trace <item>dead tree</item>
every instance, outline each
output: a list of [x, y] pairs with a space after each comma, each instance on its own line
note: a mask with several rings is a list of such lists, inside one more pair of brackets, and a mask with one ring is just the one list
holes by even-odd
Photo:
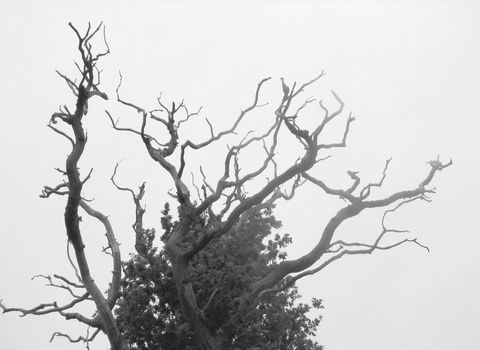
[[[277, 293], [304, 276], [315, 274], [333, 262], [347, 255], [369, 254], [378, 249], [387, 250], [405, 243], [411, 243], [426, 248], [415, 239], [404, 239], [389, 245], [381, 245], [381, 240], [388, 232], [405, 232], [387, 227], [384, 218], [399, 207], [416, 200], [429, 200], [428, 195], [435, 192], [427, 187], [436, 173], [452, 163], [442, 164], [439, 159], [429, 162], [430, 170], [416, 188], [396, 192], [386, 197], [374, 199], [370, 198], [373, 188], [382, 186], [390, 160], [387, 160], [380, 182], [360, 186], [361, 180], [356, 172], [347, 172], [354, 182], [348, 189], [334, 189], [307, 173], [318, 162], [327, 158], [321, 151], [345, 147], [351, 124], [354, 120], [351, 113], [347, 116], [343, 133], [338, 142], [322, 143], [322, 133], [327, 125], [343, 114], [344, 102], [332, 91], [333, 96], [338, 103], [338, 108], [331, 112], [320, 100], [317, 104], [322, 115], [317, 125], [311, 130], [304, 129], [299, 125], [300, 112], [315, 100], [308, 99], [300, 103], [298, 108], [292, 107], [303, 91], [323, 77], [323, 73], [305, 84], [288, 86], [281, 79], [282, 97], [275, 111], [271, 125], [267, 132], [261, 135], [248, 135], [237, 144], [229, 148], [223, 160], [223, 175], [212, 186], [202, 171], [203, 183], [202, 192], [194, 185], [190, 188], [184, 178], [187, 151], [194, 151], [207, 147], [227, 135], [234, 133], [247, 114], [260, 106], [259, 99], [262, 87], [270, 78], [262, 79], [256, 89], [252, 104], [241, 112], [234, 121], [230, 129], [215, 133], [211, 124], [207, 119], [211, 135], [203, 142], [195, 143], [188, 139], [181, 143], [179, 135], [180, 125], [198, 113], [189, 113], [183, 102], [167, 107], [159, 97], [158, 102], [164, 115], [160, 117], [156, 111], [149, 111], [121, 98], [117, 89], [117, 101], [141, 114], [141, 125], [138, 130], [127, 130], [139, 136], [152, 160], [165, 170], [175, 187], [175, 196], [179, 210], [179, 222], [167, 243], [167, 248], [184, 317], [190, 325], [203, 349], [219, 349], [217, 341], [204, 325], [189, 276], [189, 261], [213, 240], [227, 234], [248, 211], [260, 209], [266, 205], [280, 199], [291, 199], [298, 187], [308, 180], [319, 187], [327, 194], [343, 198], [348, 204], [334, 215], [319, 235], [317, 242], [312, 250], [299, 258], [281, 262], [269, 273], [254, 283], [249, 292], [238, 297], [241, 302], [253, 303], [267, 293]], [[346, 220], [359, 214], [365, 209], [390, 207], [395, 206], [386, 210], [382, 220], [382, 231], [373, 243], [333, 241], [335, 230]], [[280, 172], [274, 159], [281, 130], [286, 130], [304, 149], [298, 160]], [[241, 173], [238, 154], [256, 142], [263, 142], [265, 156], [256, 169], [249, 173]], [[147, 132], [148, 124], [160, 122], [170, 134], [169, 139], [162, 145]], [[248, 194], [243, 190], [248, 182], [259, 181], [259, 175], [273, 170], [273, 175], [261, 189], [252, 194]], [[208, 224], [200, 230], [196, 224], [204, 213], [208, 216]], [[179, 165], [169, 160], [175, 152], [179, 153]], [[111, 114], [107, 112], [113, 127], [118, 130], [126, 130], [118, 127]], [[317, 267], [311, 267], [323, 257], [327, 257]], [[289, 185], [289, 194], [283, 189]], [[197, 193], [196, 199], [192, 193]]]
[[[206, 148], [237, 132], [239, 125], [245, 121], [247, 115], [264, 105], [260, 103], [262, 88], [271, 80], [267, 77], [258, 83], [251, 104], [240, 112], [228, 129], [216, 133], [210, 121], [206, 119], [210, 133], [201, 143], [181, 137], [181, 127], [198, 115], [201, 110], [191, 113], [183, 102], [167, 104], [158, 98], [159, 109], [149, 110], [120, 97], [121, 77], [116, 92], [116, 101], [139, 114], [138, 128], [119, 127], [110, 112], [105, 111], [113, 128], [139, 137], [151, 159], [165, 171], [175, 189], [173, 194], [178, 206], [178, 221], [166, 245], [183, 314], [195, 334], [202, 349], [219, 349], [218, 341], [205, 325], [189, 276], [191, 259], [212, 241], [226, 235], [251, 211], [259, 210], [276, 201], [291, 199], [300, 186], [307, 182], [314, 185], [326, 194], [342, 198], [347, 204], [331, 218], [321, 232], [315, 233], [316, 242], [313, 248], [297, 259], [284, 261], [275, 266], [270, 272], [253, 283], [247, 293], [238, 296], [239, 303], [254, 303], [268, 293], [277, 293], [302, 278], [316, 273], [347, 255], [369, 254], [376, 250], [388, 250], [408, 242], [429, 249], [414, 239], [400, 239], [392, 244], [384, 245], [382, 239], [390, 232], [402, 233], [406, 231], [386, 227], [385, 218], [399, 207], [418, 200], [428, 201], [435, 190], [429, 186], [437, 172], [453, 163], [442, 164], [438, 158], [430, 162], [425, 178], [414, 188], [399, 191], [380, 198], [373, 198], [373, 190], [383, 185], [390, 160], [386, 162], [380, 181], [363, 185], [358, 173], [350, 171], [346, 174], [353, 180], [349, 188], [333, 188], [308, 173], [317, 163], [329, 157], [328, 150], [345, 147], [354, 117], [349, 112], [345, 118], [343, 131], [337, 142], [325, 143], [323, 139], [326, 126], [344, 116], [344, 101], [332, 90], [332, 95], [338, 106], [335, 110], [312, 98], [301, 100], [304, 91], [323, 77], [323, 73], [303, 84], [288, 84], [281, 78], [281, 96], [272, 115], [269, 128], [262, 134], [249, 133], [234, 145], [229, 147], [222, 161], [223, 174], [213, 182], [208, 180], [201, 167], [202, 183], [201, 188], [186, 181], [187, 154]], [[72, 114], [66, 106], [52, 116], [49, 127], [70, 141], [72, 150], [66, 161], [66, 169], [61, 171], [68, 179], [55, 187], [45, 187], [43, 193], [44, 198], [54, 194], [68, 196], [65, 212], [65, 225], [69, 242], [73, 246], [80, 272], [79, 282], [72, 282], [61, 276], [43, 276], [54, 286], [68, 290], [74, 297], [72, 303], [62, 306], [55, 304], [43, 304], [32, 309], [8, 308], [1, 304], [4, 312], [17, 311], [24, 315], [56, 312], [68, 319], [74, 318], [96, 329], [93, 336], [74, 339], [65, 334], [55, 333], [74, 341], [89, 341], [101, 330], [108, 336], [112, 349], [127, 349], [112, 314], [118, 294], [121, 274], [119, 248], [107, 217], [90, 207], [82, 197], [81, 191], [90, 174], [81, 179], [77, 165], [87, 141], [82, 124], [89, 99], [95, 96], [106, 99], [107, 95], [99, 90], [98, 60], [109, 51], [107, 43], [105, 52], [94, 55], [90, 42], [101, 26], [92, 31], [90, 27], [83, 36], [70, 24], [77, 37], [82, 63], [78, 66], [82, 78], [78, 84], [59, 72], [77, 98], [75, 110]], [[111, 285], [107, 297], [101, 293], [90, 275], [79, 225], [78, 207], [105, 224], [114, 266]], [[373, 243], [334, 241], [335, 230], [345, 221], [371, 208], [385, 208], [381, 231]], [[134, 201], [136, 221], [133, 226], [136, 236], [136, 250], [141, 254], [142, 240], [151, 240], [151, 232], [142, 226], [144, 210], [141, 203], [145, 190], [144, 183], [138, 193], [129, 188], [119, 186], [115, 181], [116, 168], [111, 180], [118, 189], [130, 192]], [[280, 140], [289, 139], [298, 143], [303, 151], [292, 164], [280, 170], [275, 159]], [[240, 154], [255, 144], [262, 144], [265, 154], [253, 172], [243, 172], [240, 165]], [[98, 313], [92, 318], [64, 311], [85, 300], [94, 300]], [[318, 121], [313, 128], [302, 128], [301, 116], [306, 107], [317, 106]], [[150, 131], [151, 123], [160, 123], [170, 136], [165, 140], [158, 140]], [[246, 184], [259, 182], [266, 173], [270, 177], [259, 190], [249, 193], [245, 190]], [[59, 120], [73, 130], [74, 138], [53, 125]], [[74, 287], [84, 291], [81, 296], [73, 292]], [[206, 216], [206, 225], [197, 225]]]
[[[105, 32], [102, 24], [93, 29], [89, 24], [85, 34], [81, 34], [73, 25], [69, 25], [76, 35], [81, 61], [75, 64], [81, 77], [78, 82], [57, 71], [58, 75], [64, 80], [76, 98], [76, 103], [73, 111], [65, 105], [51, 116], [48, 127], [68, 140], [72, 148], [66, 160], [65, 169], [57, 169], [66, 178], [64, 182], [53, 187], [45, 186], [40, 197], [47, 198], [53, 195], [67, 196], [64, 219], [68, 243], [67, 247], [72, 246], [75, 253], [77, 268], [68, 254], [70, 261], [75, 270], [78, 281], [74, 282], [61, 275], [45, 276], [39, 276], [48, 280], [48, 285], [66, 290], [75, 298], [70, 303], [60, 306], [56, 302], [42, 304], [32, 309], [14, 308], [9, 308], [0, 303], [4, 312], [18, 311], [23, 315], [41, 315], [51, 313], [58, 313], [66, 319], [76, 319], [94, 329], [93, 333], [84, 337], [73, 338], [67, 334], [56, 332], [52, 335], [52, 339], [58, 336], [62, 336], [73, 342], [91, 342], [101, 330], [108, 336], [112, 349], [119, 350], [126, 348], [112, 312], [118, 298], [121, 278], [121, 259], [119, 247], [111, 225], [107, 217], [100, 212], [92, 208], [82, 196], [82, 188], [90, 177], [91, 171], [82, 179], [79, 171], [78, 164], [87, 143], [87, 138], [82, 122], [88, 111], [88, 104], [91, 98], [98, 97], [107, 100], [107, 95], [99, 89], [100, 79], [100, 71], [97, 66], [99, 60], [110, 52], [106, 39], [104, 42], [106, 50], [95, 54], [92, 50], [92, 40], [102, 29], [105, 40]], [[109, 252], [113, 261], [113, 271], [108, 295], [104, 296], [91, 275], [79, 224], [79, 207], [89, 215], [100, 221], [105, 226]], [[76, 312], [68, 312], [73, 306], [85, 301], [94, 301], [97, 310], [95, 317], [88, 317]], [[70, 131], [65, 131], [57, 127], [57, 123], [63, 123]]]

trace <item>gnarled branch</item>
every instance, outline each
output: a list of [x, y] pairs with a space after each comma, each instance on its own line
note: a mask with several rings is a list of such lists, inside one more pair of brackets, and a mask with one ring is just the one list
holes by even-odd
[[[397, 192], [387, 197], [375, 200], [362, 200], [361, 197], [339, 211], [328, 223], [325, 227], [318, 243], [310, 252], [297, 259], [284, 261], [277, 265], [272, 271], [255, 283], [251, 292], [243, 296], [244, 300], [248, 299], [252, 300], [269, 291], [268, 293], [276, 291], [275, 285], [279, 284], [283, 279], [293, 273], [300, 273], [289, 279], [289, 286], [293, 283], [304, 276], [313, 274], [321, 270], [330, 264], [346, 255], [365, 254], [369, 254], [377, 249], [391, 249], [405, 243], [410, 242], [426, 248], [415, 239], [405, 239], [391, 245], [385, 246], [379, 246], [379, 242], [387, 232], [395, 232], [395, 230], [387, 229], [384, 222], [386, 214], [394, 211], [400, 206], [418, 199], [428, 200], [427, 195], [434, 192], [425, 188], [432, 180], [436, 172], [442, 170], [450, 165], [451, 161], [444, 165], [438, 161], [430, 162], [431, 169], [426, 178], [421, 182], [420, 186], [415, 189]], [[385, 207], [400, 201], [394, 208], [386, 211], [382, 219], [382, 224], [383, 230], [373, 245], [356, 243], [343, 245], [352, 247], [352, 246], [366, 248], [358, 250], [332, 249], [335, 245], [340, 246], [341, 244], [337, 242], [332, 245], [332, 239], [337, 229], [341, 223], [348, 219], [357, 215], [365, 209]], [[306, 270], [316, 262], [325, 254], [330, 252], [339, 252], [335, 256], [331, 257], [319, 266], [311, 270]], [[339, 190], [335, 192], [322, 184], [321, 186], [328, 193], [336, 195], [340, 193], [344, 198], [347, 192]]]

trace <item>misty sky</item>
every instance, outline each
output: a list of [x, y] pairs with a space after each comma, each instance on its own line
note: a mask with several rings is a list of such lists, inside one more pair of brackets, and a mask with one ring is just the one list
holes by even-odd
[[[147, 108], [153, 108], [160, 92], [166, 101], [183, 99], [192, 110], [203, 106], [202, 114], [185, 133], [194, 140], [202, 140], [210, 133], [203, 117], [208, 117], [218, 131], [229, 126], [240, 110], [250, 104], [257, 84], [263, 77], [273, 77], [260, 98], [270, 104], [248, 118], [245, 130], [264, 130], [281, 93], [280, 76], [288, 82], [306, 82], [324, 70], [327, 74], [304, 95], [314, 96], [335, 107], [330, 91], [334, 90], [344, 101], [346, 112], [328, 132], [330, 140], [339, 139], [348, 111], [356, 117], [345, 149], [331, 152], [332, 158], [319, 164], [311, 173], [335, 186], [349, 186], [348, 170], [357, 170], [365, 182], [378, 181], [387, 158], [393, 157], [385, 184], [378, 196], [416, 187], [430, 170], [426, 162], [439, 156], [443, 162], [452, 158], [455, 165], [437, 174], [432, 186], [438, 190], [431, 203], [417, 202], [394, 213], [387, 224], [408, 231], [431, 249], [430, 254], [417, 246], [405, 245], [394, 250], [341, 260], [317, 275], [305, 278], [298, 284], [306, 300], [316, 296], [324, 300], [323, 320], [316, 338], [330, 350], [366, 349], [371, 350], [424, 350], [477, 349], [480, 342], [480, 266], [478, 218], [478, 175], [480, 171], [479, 111], [480, 83], [480, 7], [473, 1], [388, 1], [290, 2], [284, 1], [180, 2], [146, 1], [140, 6], [121, 1], [84, 1], [73, 6], [63, 1], [19, 2], [3, 0], [0, 4], [0, 58], [2, 114], [0, 120], [0, 147], [3, 223], [0, 238], [0, 297], [7, 306], [31, 307], [43, 302], [69, 302], [69, 297], [37, 280], [29, 280], [33, 275], [58, 273], [74, 277], [67, 260], [63, 212], [66, 198], [39, 199], [43, 185], [55, 185], [63, 180], [54, 168], [63, 166], [69, 143], [45, 127], [52, 113], [65, 103], [73, 108], [74, 98], [55, 70], [75, 76], [76, 43], [69, 21], [81, 28], [104, 21], [111, 54], [101, 62], [103, 89], [113, 99], [120, 69], [124, 77], [121, 96]], [[85, 124], [90, 139], [80, 164], [83, 175], [94, 167], [93, 178], [83, 190], [95, 208], [109, 215], [126, 259], [133, 246], [133, 207], [129, 196], [114, 190], [109, 181], [115, 163], [122, 160], [118, 181], [133, 188], [147, 180], [147, 225], [159, 227], [159, 212], [165, 202], [172, 199], [165, 193], [173, 187], [165, 173], [151, 162], [137, 137], [113, 132], [103, 110], [108, 109], [126, 125], [137, 125], [138, 115], [110, 101], [91, 100]], [[310, 185], [303, 187], [293, 201], [279, 204], [276, 214], [294, 240], [288, 256], [297, 257], [316, 243], [327, 220], [345, 203]], [[74, 337], [84, 333], [85, 328], [56, 315], [20, 318], [15, 314], [1, 314], [0, 319], [0, 348], [9, 350], [85, 348], [80, 344], [69, 345], [62, 338], [48, 343], [53, 331], [70, 332]], [[86, 217], [82, 227], [94, 278], [106, 290], [111, 266], [110, 259], [99, 252], [105, 243], [102, 227]], [[335, 237], [371, 243], [381, 229], [381, 211], [371, 211], [340, 227]], [[207, 174], [215, 180], [226, 147], [223, 143], [218, 150], [191, 155], [191, 171], [197, 171], [200, 164], [206, 164]], [[287, 164], [298, 156], [298, 148], [286, 143], [281, 146], [280, 164]], [[261, 161], [254, 154], [244, 159], [244, 168], [253, 167]], [[103, 349], [108, 347], [105, 337], [100, 337], [90, 348]], [[321, 117], [313, 108], [308, 118]]]

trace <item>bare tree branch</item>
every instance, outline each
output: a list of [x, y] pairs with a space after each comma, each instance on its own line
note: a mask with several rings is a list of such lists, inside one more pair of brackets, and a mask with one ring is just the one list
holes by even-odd
[[73, 300], [69, 303], [62, 306], [58, 306], [57, 302], [47, 303], [42, 303], [31, 309], [17, 308], [7, 308], [0, 299], [0, 307], [3, 311], [3, 313], [16, 312], [20, 312], [22, 317], [29, 315], [44, 315], [52, 313], [58, 313], [67, 319], [75, 319], [80, 322], [96, 328], [102, 328], [101, 323], [97, 320], [88, 318], [84, 316], [79, 313], [68, 313], [63, 311], [70, 309], [79, 303], [88, 299], [90, 294], [88, 292]]
[[187, 140], [181, 147], [181, 162], [179, 170], [179, 175], [181, 178], [185, 165], [185, 151], [187, 147], [197, 150], [205, 147], [209, 145], [213, 142], [218, 140], [224, 136], [230, 134], [234, 133], [236, 129], [246, 114], [253, 110], [259, 106], [258, 102], [261, 89], [264, 83], [265, 83], [272, 78], [268, 77], [263, 79], [258, 83], [254, 98], [254, 100], [252, 104], [244, 110], [242, 110], [230, 129], [225, 130], [218, 133], [214, 134], [212, 124], [207, 120], [210, 130], [211, 137], [205, 141], [198, 143], [194, 143], [190, 140]]
[[56, 128], [50, 124], [48, 124], [47, 127], [48, 127], [58, 134], [59, 134], [64, 137], [74, 146], [75, 143], [73, 139], [68, 135], [64, 132]]
[[112, 278], [108, 294], [108, 304], [111, 310], [113, 309], [120, 294], [121, 268], [121, 255], [119, 245], [115, 237], [113, 229], [107, 216], [89, 206], [84, 200], [81, 200], [79, 204], [89, 215], [94, 217], [100, 221], [104, 226], [106, 230], [106, 235], [108, 242], [108, 247], [110, 248], [113, 260], [113, 265]]
[[[66, 290], [75, 298], [80, 298], [82, 297], [78, 295], [73, 292], [70, 286], [68, 286], [61, 284], [54, 283], [51, 276], [47, 275], [36, 275], [32, 277], [32, 280], [38, 278], [43, 278], [47, 280], [49, 282], [45, 285], [48, 286], [50, 286]], [[53, 276], [56, 278], [57, 274]], [[62, 278], [61, 280], [67, 280], [63, 278]], [[84, 288], [82, 285], [80, 288]]]
[[132, 227], [135, 233], [135, 248], [138, 254], [144, 257], [148, 250], [148, 247], [152, 242], [155, 235], [155, 229], [147, 229], [143, 227], [143, 216], [145, 212], [145, 208], [142, 206], [141, 201], [145, 193], [145, 181], [139, 188], [138, 194], [131, 189], [127, 187], [122, 187], [117, 184], [115, 178], [119, 164], [117, 163], [114, 169], [114, 171], [111, 177], [111, 181], [118, 190], [123, 191], [129, 192], [131, 194], [133, 201], [135, 205], [135, 221]]
[[41, 198], [47, 198], [51, 195], [53, 194], [60, 195], [66, 195], [70, 192], [67, 190], [63, 191], [59, 190], [63, 188], [68, 188], [68, 183], [63, 183], [58, 185], [53, 188], [48, 186], [44, 186], [43, 190], [42, 188], [42, 193], [38, 196]]
[[69, 340], [69, 342], [74, 343], [83, 342], [87, 344], [87, 349], [89, 349], [88, 343], [89, 343], [94, 340], [100, 331], [100, 329], [96, 329], [94, 333], [90, 336], [89, 337], [88, 333], [86, 337], [80, 336], [76, 338], [72, 338], [71, 336], [65, 333], [59, 332], [54, 332], [50, 338], [50, 342], [51, 342], [57, 337], [61, 337], [65, 338]]
[[[53, 127], [49, 124], [54, 131], [67, 138], [72, 144], [72, 149], [66, 160], [64, 175], [68, 178], [65, 183], [54, 188], [45, 187], [42, 194], [46, 197], [52, 194], [68, 194], [64, 218], [68, 240], [67, 245], [67, 254], [71, 263], [75, 270], [78, 278], [86, 289], [85, 298], [90, 297], [95, 303], [98, 313], [97, 319], [93, 320], [85, 317], [78, 313], [63, 312], [83, 299], [75, 299], [71, 304], [61, 307], [52, 304], [49, 312], [58, 312], [67, 319], [75, 319], [96, 328], [102, 328], [109, 338], [113, 350], [124, 350], [125, 347], [111, 310], [115, 304], [118, 293], [120, 265], [119, 254], [115, 264], [119, 271], [113, 279], [112, 288], [107, 301], [91, 276], [85, 252], [85, 245], [82, 238], [79, 223], [78, 207], [82, 206], [86, 211], [95, 216], [107, 226], [107, 236], [109, 236], [108, 219], [89, 207], [82, 198], [82, 187], [90, 177], [92, 171], [82, 180], [79, 172], [78, 163], [83, 153], [87, 141], [87, 137], [82, 124], [82, 119], [88, 112], [88, 103], [90, 98], [97, 96], [103, 99], [107, 99], [107, 95], [99, 90], [100, 76], [100, 71], [97, 66], [98, 60], [109, 53], [109, 48], [104, 35], [103, 39], [107, 50], [96, 54], [92, 53], [92, 46], [90, 42], [102, 27], [102, 23], [92, 30], [90, 23], [83, 36], [71, 23], [68, 24], [77, 36], [78, 48], [82, 62], [78, 67], [82, 78], [78, 84], [61, 73], [57, 72], [65, 81], [76, 97], [75, 111], [71, 114], [67, 107], [52, 116], [51, 123], [55, 123], [58, 118], [68, 125], [72, 130], [74, 137], [70, 137], [65, 133]], [[68, 243], [71, 243], [74, 249], [79, 271], [69, 256]], [[68, 187], [66, 193], [59, 191], [62, 187]], [[109, 241], [113, 251], [116, 242]], [[32, 313], [46, 312], [36, 310]]]
[[372, 187], [381, 187], [386, 177], [386, 172], [388, 168], [390, 162], [392, 158], [391, 158], [386, 161], [385, 166], [383, 171], [381, 180], [379, 182], [375, 183], [371, 183], [366, 186], [362, 189], [360, 193], [360, 197], [362, 200], [368, 198]]
[[[425, 195], [434, 192], [425, 188], [433, 178], [436, 172], [445, 168], [451, 165], [451, 161], [444, 165], [438, 161], [429, 162], [431, 169], [427, 176], [416, 189], [397, 192], [387, 197], [381, 199], [365, 201], [363, 200], [357, 200], [340, 210], [327, 224], [317, 244], [310, 252], [295, 260], [287, 260], [280, 263], [268, 274], [253, 284], [253, 291], [242, 298], [252, 300], [272, 289], [287, 276], [293, 273], [299, 273], [299, 278], [295, 277], [288, 279], [293, 283], [297, 280], [305, 275], [309, 275], [319, 271], [334, 261], [346, 255], [371, 253], [375, 249], [390, 249], [407, 242], [412, 242], [422, 247], [415, 239], [411, 240], [407, 239], [396, 243], [390, 246], [385, 246], [381, 248], [378, 245], [382, 237], [388, 232], [392, 231], [385, 228], [384, 219], [386, 214], [395, 210], [402, 205], [418, 199], [428, 200]], [[331, 250], [332, 246], [331, 241], [336, 230], [341, 223], [349, 218], [356, 216], [365, 209], [370, 208], [381, 208], [395, 203], [401, 201], [397, 206], [390, 210], [386, 211], [382, 220], [383, 230], [374, 245], [369, 245], [368, 249], [360, 250], [340, 250], [340, 253], [330, 258], [318, 267], [312, 270], [306, 270], [320, 259], [323, 255]], [[343, 191], [342, 196], [347, 192]]]
[[54, 274], [53, 276], [58, 279], [61, 280], [69, 285], [74, 287], [77, 288], [84, 288], [86, 287], [82, 284], [75, 283], [69, 280], [65, 277], [57, 274]]
[[[392, 208], [385, 211], [382, 217], [382, 230], [373, 244], [360, 243], [356, 242], [347, 242], [340, 240], [331, 243], [325, 253], [338, 253], [326, 260], [315, 268], [304, 271], [292, 277], [285, 279], [285, 283], [281, 284], [279, 287], [262, 290], [258, 295], [259, 298], [266, 295], [280, 292], [295, 284], [300, 279], [304, 277], [313, 275], [321, 271], [332, 263], [348, 255], [361, 255], [370, 254], [377, 250], [390, 250], [406, 243], [412, 243], [430, 252], [428, 247], [418, 242], [416, 238], [411, 239], [405, 238], [404, 239], [388, 245], [382, 246], [379, 245], [383, 237], [388, 233], [407, 233], [407, 230], [388, 229], [385, 225], [385, 219], [388, 213], [392, 213], [405, 204], [410, 203], [416, 200], [424, 200], [423, 194], [402, 201]], [[361, 248], [363, 249], [348, 250], [344, 247]]]

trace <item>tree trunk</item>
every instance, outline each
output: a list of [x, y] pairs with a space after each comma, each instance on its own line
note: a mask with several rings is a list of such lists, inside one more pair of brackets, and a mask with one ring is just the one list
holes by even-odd
[[202, 350], [221, 350], [218, 342], [208, 329], [204, 323], [201, 316], [200, 310], [198, 307], [192, 285], [188, 277], [188, 264], [182, 256], [177, 256], [170, 260], [172, 261], [173, 273], [178, 295], [180, 302], [183, 316], [190, 326], [198, 342], [198, 344]]

